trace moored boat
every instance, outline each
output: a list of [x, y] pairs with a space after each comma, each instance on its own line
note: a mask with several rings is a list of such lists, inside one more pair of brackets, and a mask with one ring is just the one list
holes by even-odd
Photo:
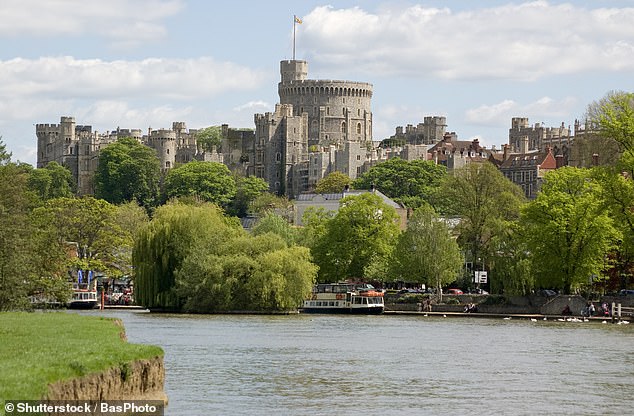
[[366, 284], [334, 283], [328, 284], [319, 284], [314, 287], [311, 298], [304, 301], [302, 312], [311, 313], [340, 313], [363, 314], [381, 314], [384, 310], [384, 305], [383, 292], [375, 289], [372, 285]]
[[97, 283], [96, 279], [93, 279], [93, 274], [91, 270], [88, 274], [87, 282], [83, 282], [82, 272], [78, 271], [78, 281], [72, 283], [72, 296], [68, 304], [68, 308], [77, 309], [91, 309], [97, 306], [98, 302], [97, 291]]

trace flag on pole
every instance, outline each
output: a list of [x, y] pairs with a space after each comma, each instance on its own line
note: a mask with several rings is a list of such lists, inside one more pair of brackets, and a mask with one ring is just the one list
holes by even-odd
[[78, 283], [82, 283], [83, 275], [82, 270], [78, 270]]
[[89, 286], [93, 278], [93, 272], [91, 269], [88, 273], [88, 284]]
[[295, 16], [294, 17], [294, 21], [299, 24], [302, 24], [302, 20], [299, 17]]

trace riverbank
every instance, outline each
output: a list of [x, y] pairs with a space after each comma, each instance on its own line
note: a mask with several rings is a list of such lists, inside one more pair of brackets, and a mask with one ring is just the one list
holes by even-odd
[[121, 320], [107, 318], [83, 316], [61, 312], [2, 312], [0, 316], [0, 385], [0, 400], [32, 400], [47, 399], [51, 400], [108, 399], [164, 399], [163, 387], [164, 381], [163, 351], [160, 347], [128, 343]]

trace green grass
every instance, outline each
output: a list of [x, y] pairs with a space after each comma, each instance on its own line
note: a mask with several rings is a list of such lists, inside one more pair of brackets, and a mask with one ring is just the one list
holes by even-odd
[[0, 402], [7, 400], [38, 400], [46, 393], [48, 384], [55, 382], [105, 370], [117, 366], [125, 368], [130, 361], [164, 355], [160, 347], [127, 343], [119, 336], [124, 329], [116, 320], [108, 318], [90, 317], [60, 312], [38, 313], [14, 312], [0, 313]]

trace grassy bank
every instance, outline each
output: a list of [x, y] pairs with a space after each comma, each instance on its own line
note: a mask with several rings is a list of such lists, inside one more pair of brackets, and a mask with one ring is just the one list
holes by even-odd
[[53, 382], [73, 378], [100, 371], [116, 366], [122, 366], [133, 360], [164, 355], [160, 347], [127, 343], [120, 335], [124, 330], [119, 322], [110, 318], [89, 317], [61, 312], [47, 313], [17, 313], [0, 313], [0, 401], [13, 400], [40, 399], [47, 391], [47, 385]]

